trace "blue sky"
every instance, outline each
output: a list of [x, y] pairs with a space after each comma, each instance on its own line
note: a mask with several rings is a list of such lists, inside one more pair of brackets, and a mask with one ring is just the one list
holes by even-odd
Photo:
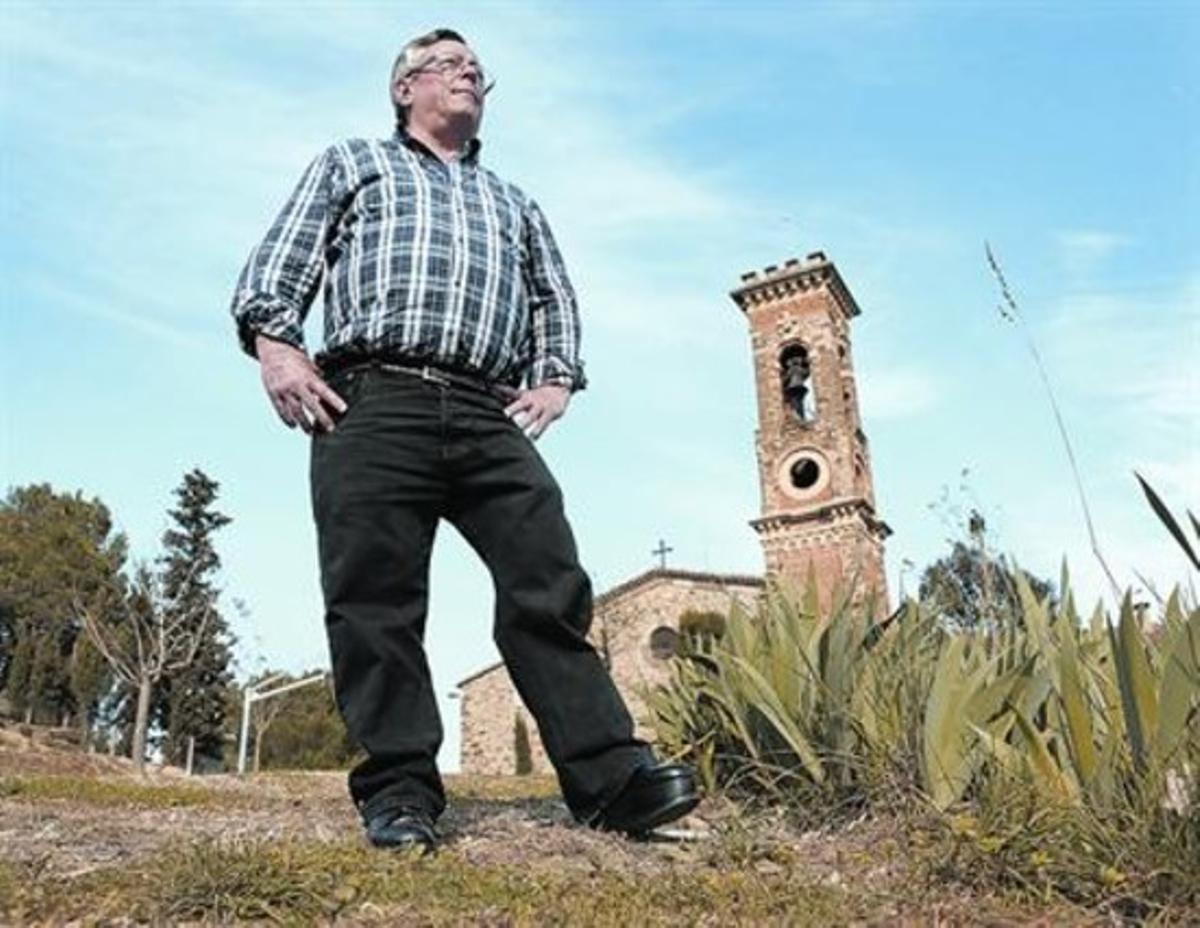
[[[1189, 3], [933, 3], [57, 4], [9, 2], [0, 7], [3, 315], [0, 321], [0, 486], [42, 481], [104, 499], [142, 557], [155, 554], [173, 488], [193, 465], [221, 481], [221, 505], [235, 520], [219, 537], [226, 602], [244, 600], [245, 615], [230, 609], [244, 668], [323, 666], [327, 661], [307, 486], [307, 440], [279, 425], [261, 390], [255, 363], [239, 353], [227, 309], [237, 271], [309, 160], [336, 137], [389, 135], [388, 67], [404, 39], [439, 24], [459, 28], [498, 78], [482, 131], [488, 164], [535, 195], [551, 220], [581, 299], [589, 386], [539, 444], [562, 486], [583, 560], [601, 591], [649, 567], [659, 537], [674, 547], [673, 567], [756, 573], [763, 561], [749, 521], [758, 511], [753, 387], [746, 324], [727, 295], [742, 272], [822, 249], [835, 261], [863, 310], [853, 333], [864, 425], [871, 441], [878, 507], [895, 532], [887, 550], [891, 594], [947, 549], [947, 508], [979, 506], [1001, 547], [1037, 573], [1054, 577], [1065, 554], [1085, 601], [1105, 594], [1049, 405], [1019, 331], [1000, 321], [982, 242], [995, 247], [1043, 355], [1078, 455], [1102, 550], [1122, 584], [1136, 585], [1135, 569], [1163, 589], [1189, 575], [1140, 497], [1131, 469], [1142, 470], [1177, 508], [1200, 506], [1200, 129], [1200, 16]], [[447, 696], [459, 678], [493, 660], [491, 579], [451, 528], [443, 525], [435, 555], [427, 643], [446, 730], [442, 768], [457, 769], [458, 705]]]

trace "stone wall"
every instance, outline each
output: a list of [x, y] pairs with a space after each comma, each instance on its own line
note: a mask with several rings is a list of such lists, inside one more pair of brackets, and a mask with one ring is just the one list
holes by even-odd
[[[469, 684], [460, 687], [461, 756], [464, 760], [462, 768], [463, 772], [498, 774], [511, 774], [515, 768], [515, 756], [513, 732], [514, 715], [519, 703], [506, 668], [500, 664], [473, 678]], [[468, 756], [474, 760], [469, 772], [464, 761]]]
[[856, 600], [873, 594], [876, 602], [875, 616], [882, 619], [888, 612], [886, 581], [883, 571], [884, 555], [882, 540], [863, 514], [850, 507], [832, 507], [829, 512], [800, 528], [785, 524], [773, 524], [767, 519], [760, 528], [768, 574], [786, 576], [802, 588], [810, 572], [818, 579], [819, 601], [826, 608], [830, 605], [837, 581], [848, 582], [857, 575]]
[[671, 659], [654, 656], [650, 647], [650, 634], [661, 625], [677, 630], [679, 616], [687, 610], [714, 611], [727, 614], [736, 599], [752, 611], [762, 584], [747, 578], [735, 582], [677, 578], [664, 574], [604, 603], [604, 617], [610, 622], [609, 648], [612, 659], [612, 676], [623, 696], [635, 721], [637, 735], [651, 742], [655, 741], [655, 734], [644, 701], [637, 693], [640, 688], [666, 683], [670, 676]]

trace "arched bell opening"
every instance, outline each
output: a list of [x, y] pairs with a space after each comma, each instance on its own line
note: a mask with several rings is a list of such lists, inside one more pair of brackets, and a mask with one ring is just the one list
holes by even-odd
[[781, 349], [779, 356], [779, 369], [782, 393], [785, 404], [801, 423], [810, 423], [815, 417], [815, 396], [813, 388], [811, 359], [808, 349], [802, 342], [792, 342]]

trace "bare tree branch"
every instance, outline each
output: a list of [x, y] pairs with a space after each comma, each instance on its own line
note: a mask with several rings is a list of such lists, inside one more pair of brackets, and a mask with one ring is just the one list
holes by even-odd
[[120, 679], [129, 684], [136, 684], [136, 672], [125, 656], [120, 653], [119, 643], [108, 636], [115, 633], [103, 623], [92, 607], [84, 605], [77, 592], [72, 595], [72, 608], [84, 629], [89, 639]]
[[[139, 690], [139, 711], [135, 721], [134, 760], [140, 768], [147, 719], [144, 711], [148, 701], [147, 690], [158, 684], [165, 675], [188, 667], [194, 660], [204, 640], [213, 612], [211, 600], [205, 597], [185, 609], [178, 595], [169, 598], [164, 595], [160, 578], [141, 564], [129, 590], [117, 598], [117, 621], [104, 621], [97, 605], [85, 603], [77, 591], [72, 598], [73, 610], [93, 644], [118, 677], [127, 684]], [[194, 566], [185, 576], [179, 590], [185, 589], [195, 573]]]

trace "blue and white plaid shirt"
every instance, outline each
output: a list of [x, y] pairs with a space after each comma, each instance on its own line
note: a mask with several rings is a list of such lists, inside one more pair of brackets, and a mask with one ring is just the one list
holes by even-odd
[[324, 348], [314, 359], [320, 364], [359, 354], [385, 355], [444, 365], [515, 385], [557, 382], [578, 390], [587, 385], [579, 352], [579, 316], [576, 298], [545, 217], [534, 201], [478, 163], [479, 142], [473, 141], [460, 160], [445, 163], [400, 129], [390, 140], [345, 140], [327, 148], [312, 163], [240, 274], [232, 307], [243, 349], [252, 355], [257, 332], [303, 348], [303, 322], [324, 276]]

